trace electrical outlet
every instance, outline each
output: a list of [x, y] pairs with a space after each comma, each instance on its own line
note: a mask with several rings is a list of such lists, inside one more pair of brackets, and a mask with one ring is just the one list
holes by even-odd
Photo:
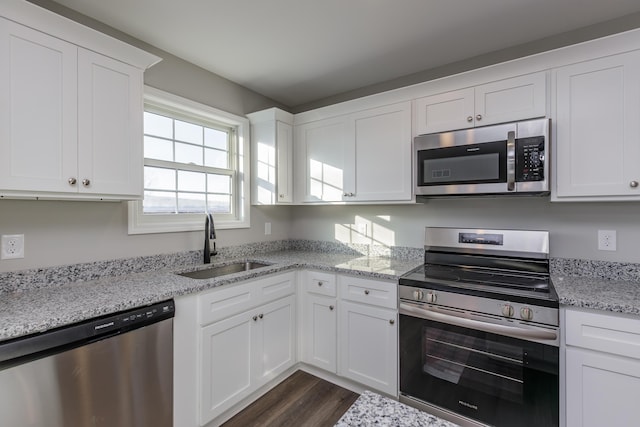
[[18, 235], [2, 235], [1, 240], [1, 248], [0, 259], [15, 259], [24, 258], [24, 234]]
[[616, 230], [598, 230], [598, 250], [609, 251], [616, 251]]
[[271, 223], [269, 222], [265, 222], [265, 235], [271, 235]]

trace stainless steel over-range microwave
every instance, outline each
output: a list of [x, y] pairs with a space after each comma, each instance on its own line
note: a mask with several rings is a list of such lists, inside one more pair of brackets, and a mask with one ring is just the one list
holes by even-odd
[[499, 195], [513, 194], [524, 195], [543, 195], [549, 193], [549, 151], [550, 119], [538, 119], [435, 134], [422, 135], [414, 138], [415, 184], [415, 193], [418, 201], [422, 198], [449, 196]]

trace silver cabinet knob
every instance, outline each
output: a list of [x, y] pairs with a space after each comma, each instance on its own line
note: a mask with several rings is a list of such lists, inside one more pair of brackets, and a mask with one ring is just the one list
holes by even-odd
[[477, 116], [476, 114], [476, 120], [480, 121], [481, 119], [482, 121], [482, 115], [478, 114]]
[[520, 317], [524, 320], [532, 320], [534, 316], [533, 315], [533, 311], [531, 308], [527, 307], [523, 307], [520, 312]]
[[258, 315], [259, 319], [262, 319], [264, 315], [261, 313], [260, 315], [259, 313], [259, 317]]
[[71, 177], [71, 178], [68, 179], [68, 183], [71, 185], [75, 185], [77, 181], [76, 178]]
[[395, 319], [390, 319], [389, 322], [392, 326], [393, 325], [395, 324]]
[[369, 295], [370, 291], [368, 290], [366, 290], [364, 291], [365, 295]]
[[426, 301], [430, 303], [435, 303], [437, 299], [437, 297], [435, 293], [430, 291], [430, 292], [427, 293], [426, 297]]
[[334, 310], [334, 306], [332, 305], [330, 305], [329, 308], [332, 312]]
[[636, 180], [632, 181], [631, 181], [629, 185], [630, 185], [631, 188], [637, 188], [638, 186], [638, 181], [634, 181]]
[[509, 304], [505, 304], [502, 308], [502, 312], [503, 316], [508, 317], [513, 317], [514, 313], [514, 309], [513, 306]]
[[468, 116], [467, 118], [467, 122], [471, 122], [473, 121], [473, 117], [472, 116]]
[[88, 187], [90, 184], [90, 180], [88, 179], [83, 179], [82, 181], [82, 185], [86, 187]]
[[279, 194], [279, 198], [283, 198], [286, 196], [283, 194]]
[[318, 281], [317, 285], [320, 287], [324, 286], [323, 285], [323, 282], [319, 281]]
[[258, 317], [254, 315], [253, 318], [252, 316], [253, 321], [257, 321]]
[[346, 197], [354, 197], [355, 195], [354, 193], [350, 192], [348, 193], [344, 193], [343, 196]]

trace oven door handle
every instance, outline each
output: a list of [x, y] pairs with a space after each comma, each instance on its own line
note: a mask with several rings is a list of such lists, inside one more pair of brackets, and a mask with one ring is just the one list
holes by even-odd
[[440, 322], [462, 327], [470, 328], [487, 332], [510, 336], [515, 338], [545, 340], [556, 341], [558, 336], [556, 331], [537, 329], [527, 329], [484, 322], [449, 314], [444, 314], [402, 302], [400, 302], [400, 314], [403, 314]]

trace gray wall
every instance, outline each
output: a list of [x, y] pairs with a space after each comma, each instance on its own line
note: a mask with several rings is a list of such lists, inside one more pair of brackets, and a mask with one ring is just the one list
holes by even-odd
[[[25, 258], [18, 260], [0, 260], [0, 271], [10, 271], [33, 268], [174, 252], [202, 248], [204, 233], [192, 232], [127, 236], [127, 203], [113, 202], [84, 202], [17, 200], [0, 200], [0, 234], [25, 234]], [[145, 84], [240, 115], [277, 105], [274, 101], [153, 47], [132, 38], [100, 23], [78, 14], [48, 0], [36, 0], [32, 1], [56, 12], [160, 56], [164, 60], [145, 73]], [[225, 246], [267, 240], [276, 240], [288, 238], [291, 209], [285, 207], [259, 208], [251, 207], [251, 229], [218, 230], [218, 245]], [[272, 235], [264, 236], [264, 222], [272, 222]]]
[[[291, 234], [292, 238], [335, 240], [347, 243], [393, 244], [399, 246], [422, 247], [424, 243], [424, 226], [483, 228], [536, 229], [550, 230], [550, 250], [553, 257], [632, 262], [640, 262], [640, 227], [637, 222], [640, 217], [640, 204], [635, 202], [619, 203], [551, 203], [548, 198], [501, 198], [430, 200], [427, 204], [384, 206], [303, 206], [294, 208]], [[597, 233], [598, 229], [617, 230], [617, 252], [597, 251]], [[363, 227], [358, 223], [367, 223], [367, 237], [362, 237]]]
[[[622, 203], [551, 203], [548, 198], [501, 198], [430, 200], [427, 204], [383, 206], [302, 206], [293, 208], [292, 238], [335, 240], [347, 243], [359, 243], [388, 244], [421, 248], [424, 243], [424, 226], [446, 227], [529, 229], [549, 230], [551, 257], [576, 258], [609, 261], [640, 262], [640, 227], [637, 222], [640, 217], [640, 204], [632, 202]], [[617, 252], [610, 252], [597, 250], [597, 230], [617, 230]], [[368, 237], [362, 237], [363, 227], [357, 223], [369, 223], [366, 232]]]

